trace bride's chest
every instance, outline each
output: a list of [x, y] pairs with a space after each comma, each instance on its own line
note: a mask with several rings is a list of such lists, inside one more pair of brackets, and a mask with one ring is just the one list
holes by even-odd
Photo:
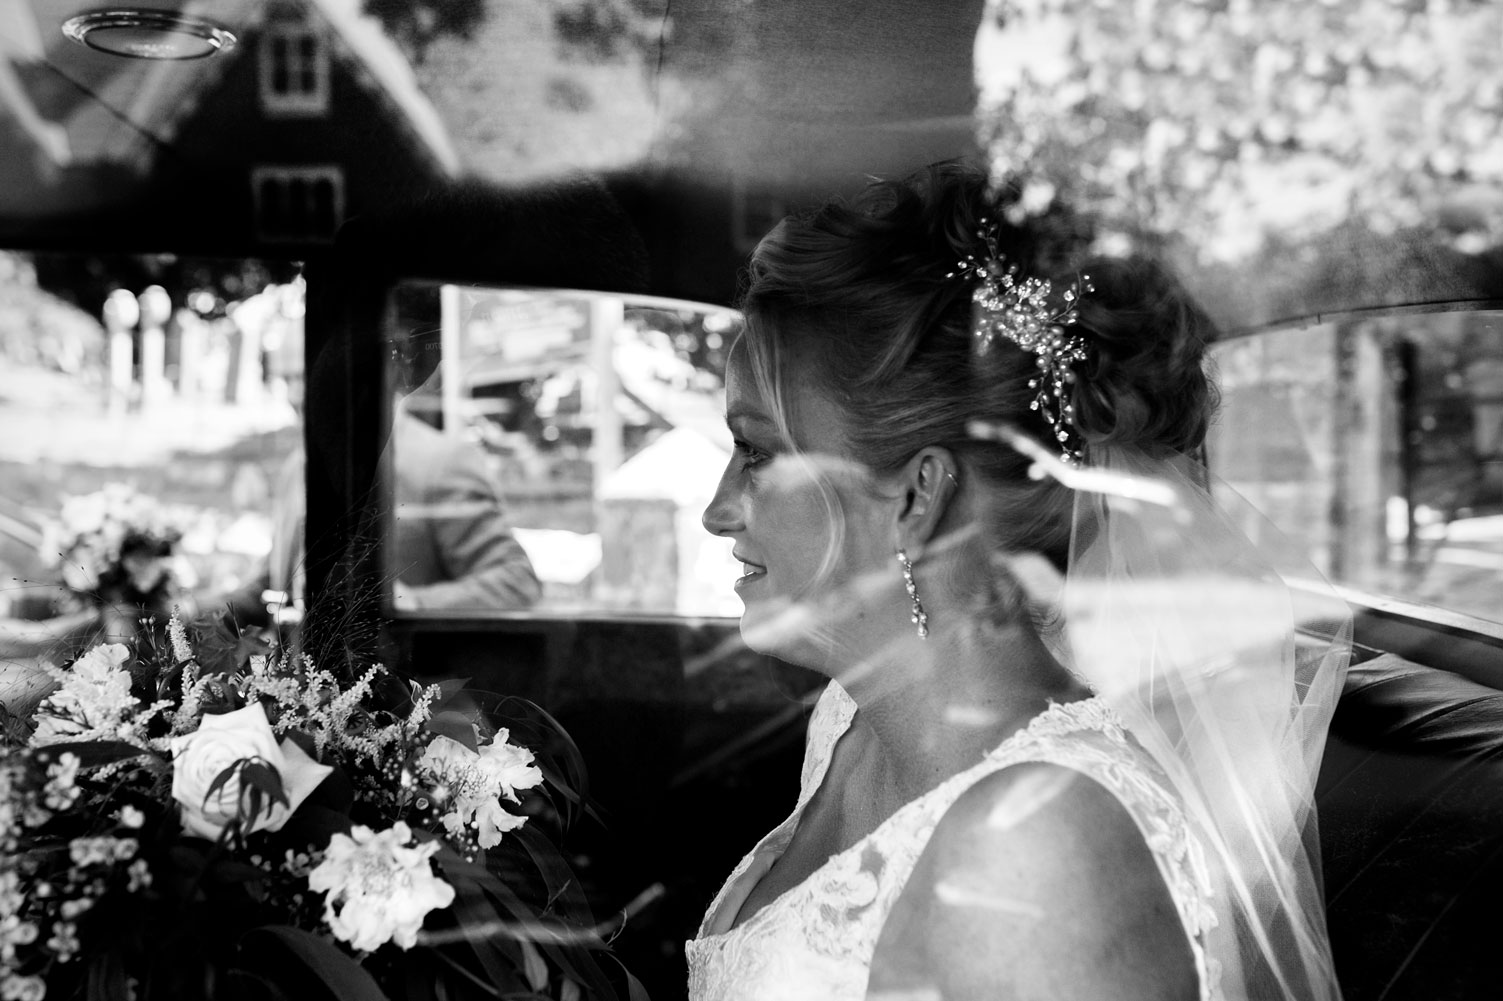
[[853, 748], [845, 755], [838, 749], [820, 786], [804, 806], [790, 836], [779, 851], [774, 845], [767, 848], [777, 855], [741, 904], [734, 923], [740, 924], [774, 900], [806, 882], [834, 856], [847, 850], [873, 833], [900, 806], [900, 798], [884, 787], [874, 762]]

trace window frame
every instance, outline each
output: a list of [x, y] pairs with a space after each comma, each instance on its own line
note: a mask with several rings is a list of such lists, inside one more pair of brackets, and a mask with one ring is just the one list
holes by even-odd
[[[299, 165], [260, 164], [252, 167], [249, 178], [254, 230], [257, 239], [268, 244], [330, 244], [344, 220], [347, 202], [343, 167], [337, 164]], [[284, 187], [289, 203], [295, 183], [302, 181], [310, 194], [305, 217], [316, 218], [315, 201], [311, 194], [319, 182], [328, 181], [332, 189], [332, 207], [331, 224], [327, 233], [310, 229], [303, 232], [295, 232], [290, 229], [275, 231], [267, 226], [267, 206], [262, 187], [269, 182], [278, 182]]]
[[[1356, 660], [1384, 651], [1476, 680], [1493, 688], [1503, 686], [1503, 624], [1461, 611], [1334, 581], [1329, 585], [1353, 610]], [[1215, 343], [1241, 340], [1302, 326], [1332, 324], [1394, 316], [1409, 316], [1456, 312], [1503, 312], [1503, 298], [1458, 298], [1419, 303], [1367, 307], [1285, 317], [1232, 330], [1217, 337]]]
[[[267, 25], [258, 40], [257, 87], [261, 109], [269, 117], [320, 117], [328, 115], [330, 108], [330, 53], [327, 38], [313, 25], [306, 22], [281, 22]], [[283, 53], [289, 82], [306, 76], [310, 70], [299, 48], [300, 44], [310, 40], [313, 46], [311, 57], [312, 88], [290, 86], [285, 90], [278, 90], [274, 85], [277, 69], [277, 52]]]

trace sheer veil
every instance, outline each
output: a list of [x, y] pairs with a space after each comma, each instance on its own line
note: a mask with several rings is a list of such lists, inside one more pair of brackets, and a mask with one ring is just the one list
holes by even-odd
[[1135, 447], [1091, 445], [1085, 475], [1098, 484], [1159, 484], [1159, 497], [1137, 489], [1076, 489], [1071, 556], [1063, 594], [1065, 633], [1072, 669], [1113, 706], [1180, 795], [1204, 857], [1196, 861], [1211, 888], [1218, 923], [1203, 935], [1207, 975], [1218, 978], [1227, 999], [1338, 999], [1325, 924], [1313, 792], [1327, 732], [1350, 655], [1351, 612], [1295, 547], [1227, 488], [1209, 483], [1203, 466], [1183, 456], [1156, 458]]

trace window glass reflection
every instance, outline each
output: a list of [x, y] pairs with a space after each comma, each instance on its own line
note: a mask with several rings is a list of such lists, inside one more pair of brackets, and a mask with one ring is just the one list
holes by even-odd
[[217, 611], [243, 623], [265, 620], [277, 516], [290, 502], [301, 512], [303, 484], [300, 457], [304, 289], [295, 264], [269, 262], [95, 255], [31, 255], [0, 253], [0, 418], [8, 431], [0, 440], [0, 662], [8, 679], [44, 661], [63, 664], [92, 642], [160, 639], [171, 611]]
[[738, 573], [727, 542], [705, 534], [698, 520], [730, 451], [723, 423], [723, 359], [741, 320], [730, 310], [697, 304], [566, 291], [472, 288], [411, 282], [393, 293], [387, 356], [393, 428], [384, 463], [390, 506], [386, 570], [397, 612], [622, 612], [701, 616], [737, 615], [741, 609], [732, 586]]
[[1503, 601], [1503, 313], [1480, 311], [1361, 318], [1272, 331], [1215, 346], [1223, 390], [1223, 412], [1209, 449], [1213, 469], [1286, 531], [1303, 542], [1320, 568], [1339, 583], [1499, 620]]

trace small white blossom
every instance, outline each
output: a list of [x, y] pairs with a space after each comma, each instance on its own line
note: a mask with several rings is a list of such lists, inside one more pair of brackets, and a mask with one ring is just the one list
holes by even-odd
[[130, 829], [138, 829], [142, 827], [145, 821], [145, 815], [140, 809], [128, 804], [123, 806], [117, 811], [116, 818], [120, 826]]
[[281, 867], [288, 874], [299, 877], [305, 876], [310, 872], [319, 859], [305, 852], [297, 852], [287, 849]]
[[15, 913], [0, 919], [0, 959], [8, 963], [14, 962], [16, 946], [32, 944], [37, 939], [39, 931], [35, 923], [23, 920]]
[[0, 1001], [44, 1001], [46, 994], [46, 983], [40, 976], [24, 976], [7, 974], [0, 981]]
[[7, 846], [19, 833], [19, 811], [17, 800], [20, 794], [18, 786], [18, 772], [21, 766], [17, 760], [8, 758], [0, 758], [0, 848]]
[[94, 899], [87, 897], [83, 897], [74, 900], [66, 901], [59, 907], [59, 913], [62, 918], [69, 921], [74, 920], [94, 906]]
[[139, 845], [135, 838], [117, 838], [109, 836], [73, 838], [69, 843], [69, 856], [74, 865], [81, 867], [93, 865], [104, 865], [133, 858], [138, 850]]
[[137, 859], [127, 868], [128, 882], [127, 890], [133, 894], [143, 888], [151, 885], [151, 875], [145, 859]]
[[79, 951], [80, 943], [76, 933], [76, 927], [71, 921], [61, 921], [54, 923], [51, 936], [46, 943], [47, 947], [55, 953], [60, 962], [68, 962]]
[[168, 623], [168, 636], [175, 660], [180, 664], [185, 664], [193, 660], [194, 654], [176, 607], [174, 608]]
[[13, 870], [0, 871], [0, 919], [18, 914], [25, 901], [25, 897], [20, 888], [20, 878], [18, 873]]
[[43, 801], [49, 809], [56, 811], [66, 810], [74, 804], [81, 792], [75, 783], [81, 760], [74, 753], [65, 753], [47, 767], [48, 780], [43, 789]]

